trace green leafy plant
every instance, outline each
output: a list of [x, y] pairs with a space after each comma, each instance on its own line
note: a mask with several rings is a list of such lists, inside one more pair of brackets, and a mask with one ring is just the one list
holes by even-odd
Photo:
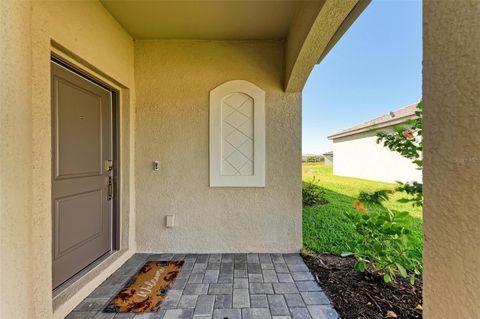
[[[417, 108], [414, 119], [407, 120], [404, 124], [394, 128], [393, 132], [380, 132], [376, 133], [377, 139], [377, 143], [383, 143], [383, 145], [391, 150], [399, 153], [404, 157], [409, 159], [416, 165], [419, 170], [423, 170], [423, 162], [422, 155], [423, 145], [422, 134], [423, 130], [422, 117], [423, 104], [421, 100], [417, 105]], [[414, 206], [423, 206], [423, 188], [421, 183], [415, 182], [406, 182], [408, 183], [397, 182], [398, 186], [396, 190], [410, 195], [410, 197], [399, 200], [404, 203], [409, 202]]]
[[389, 282], [394, 281], [397, 275], [404, 277], [410, 276], [410, 280], [413, 285], [415, 276], [420, 275], [422, 271], [421, 257], [415, 251], [410, 248], [417, 239], [411, 235], [409, 228], [411, 221], [408, 211], [394, 212], [386, 208], [382, 204], [383, 201], [388, 200], [388, 196], [392, 191], [384, 190], [371, 193], [362, 192], [358, 200], [354, 201], [355, 211], [349, 211], [344, 214], [353, 222], [356, 231], [360, 235], [353, 255], [357, 259], [354, 268], [358, 271], [363, 272], [367, 271], [382, 276], [385, 282]]
[[371, 193], [361, 191], [358, 197], [358, 200], [362, 203], [373, 206], [379, 206], [383, 207], [383, 206], [382, 202], [387, 200], [389, 199], [389, 195], [393, 193], [393, 191], [391, 190], [381, 190]]
[[325, 192], [320, 186], [315, 183], [315, 178], [311, 181], [303, 181], [302, 184], [302, 192], [303, 206], [325, 205], [329, 202], [325, 199]]

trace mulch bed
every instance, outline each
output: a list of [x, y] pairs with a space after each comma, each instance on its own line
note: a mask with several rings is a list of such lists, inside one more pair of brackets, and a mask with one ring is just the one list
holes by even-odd
[[422, 279], [416, 278], [414, 288], [410, 285], [409, 280], [398, 277], [396, 283], [385, 284], [382, 278], [364, 273], [357, 272], [353, 268], [355, 261], [354, 257], [344, 257], [328, 254], [314, 256], [303, 256], [305, 262], [315, 276], [342, 319], [377, 318], [388, 318], [387, 313], [393, 311], [390, 315], [394, 314], [399, 318], [405, 319], [416, 318], [422, 318], [422, 312], [421, 308], [422, 302]]

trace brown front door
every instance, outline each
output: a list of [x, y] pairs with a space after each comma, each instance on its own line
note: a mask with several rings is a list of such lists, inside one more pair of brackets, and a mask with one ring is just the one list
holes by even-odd
[[112, 159], [112, 93], [98, 85], [72, 71], [52, 61], [51, 66], [53, 155], [52, 178], [53, 262], [53, 288], [57, 287], [100, 257], [112, 249], [112, 172], [110, 163]]

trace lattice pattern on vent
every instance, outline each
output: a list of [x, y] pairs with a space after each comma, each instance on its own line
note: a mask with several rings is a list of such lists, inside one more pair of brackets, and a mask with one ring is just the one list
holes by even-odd
[[221, 105], [222, 111], [222, 175], [227, 176], [250, 176], [254, 175], [254, 165], [253, 161], [254, 153], [254, 103], [252, 98], [245, 94], [237, 92], [229, 95], [224, 98]]

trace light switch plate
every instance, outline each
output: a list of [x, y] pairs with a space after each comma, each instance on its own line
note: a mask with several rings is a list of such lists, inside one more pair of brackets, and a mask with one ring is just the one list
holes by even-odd
[[166, 227], [169, 228], [175, 227], [174, 226], [174, 215], [166, 215], [166, 220], [165, 218], [166, 223]]

